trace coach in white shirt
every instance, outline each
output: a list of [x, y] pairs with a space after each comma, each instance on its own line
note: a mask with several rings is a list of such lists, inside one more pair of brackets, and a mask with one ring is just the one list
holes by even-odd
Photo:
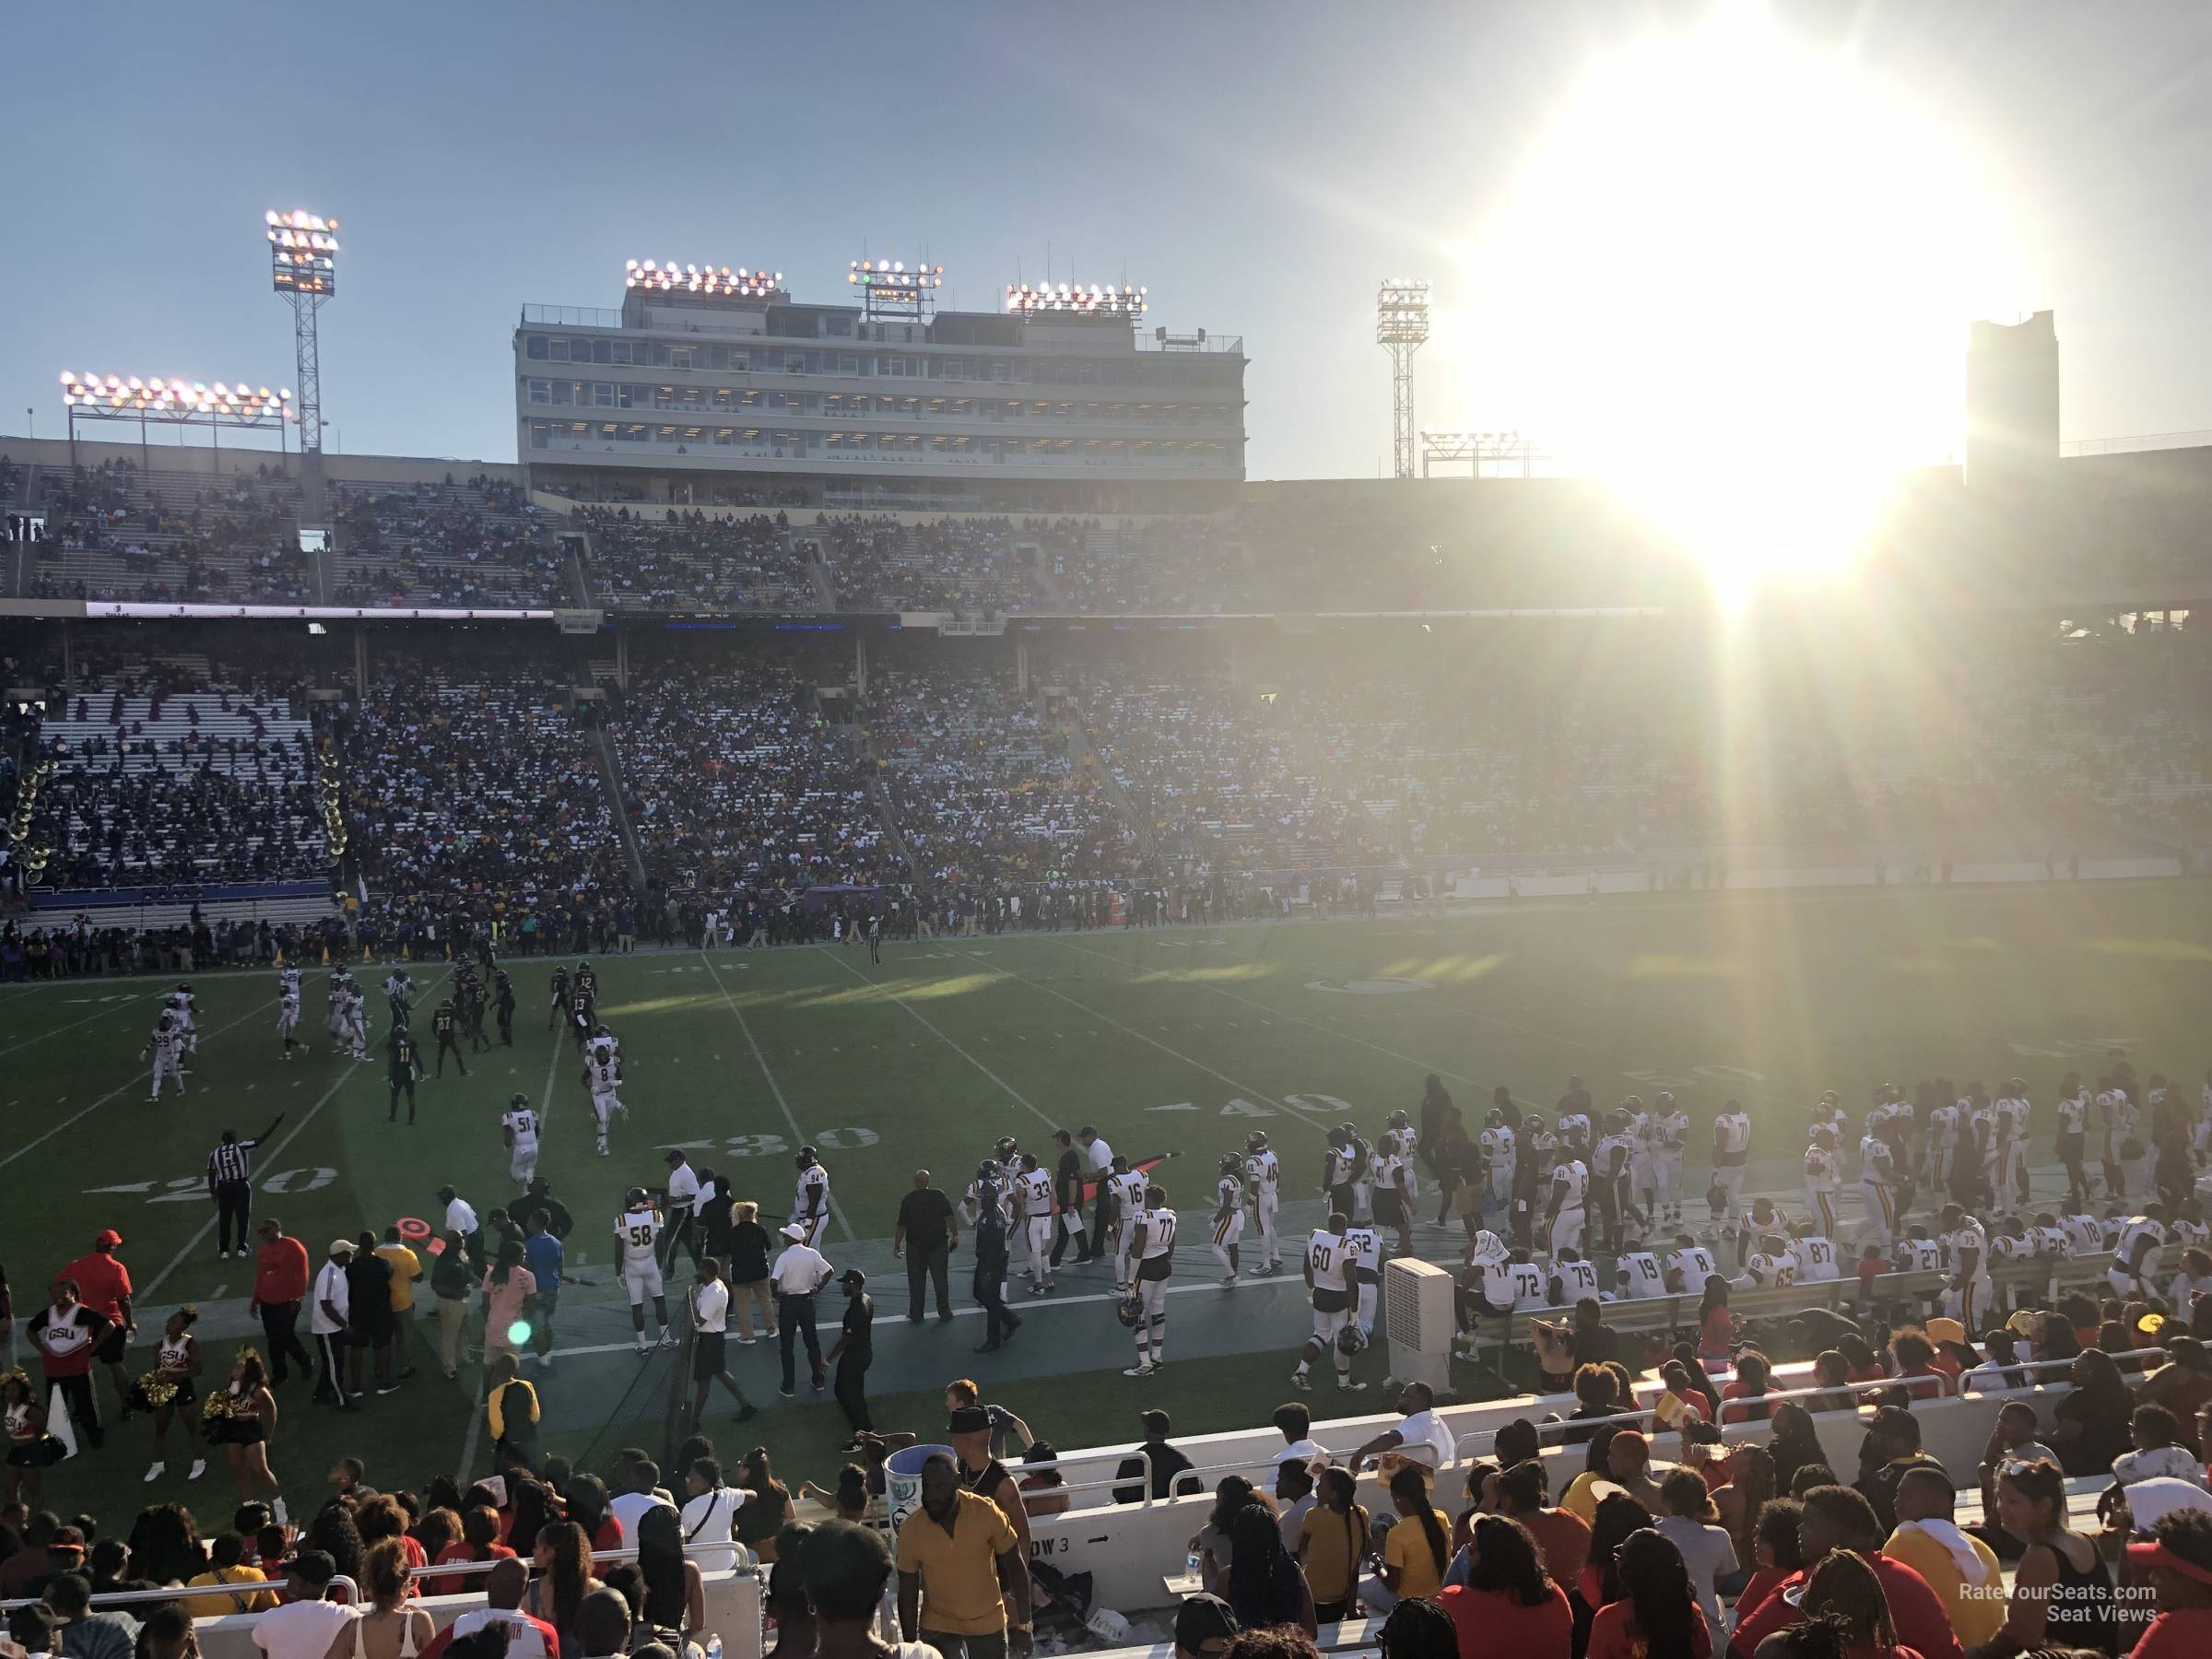
[[446, 1205], [445, 1230], [462, 1235], [468, 1258], [480, 1271], [488, 1265], [480, 1258], [478, 1237], [479, 1221], [472, 1206], [459, 1196], [455, 1188], [448, 1185], [441, 1189], [438, 1197]]
[[688, 1250], [697, 1265], [700, 1245], [697, 1233], [699, 1224], [697, 1213], [701, 1189], [698, 1174], [680, 1149], [671, 1148], [665, 1155], [668, 1169], [665, 1188], [667, 1227], [661, 1239], [665, 1254], [663, 1265], [665, 1272], [673, 1269], [678, 1247]]
[[833, 1267], [819, 1252], [805, 1242], [807, 1229], [795, 1221], [780, 1230], [786, 1245], [771, 1266], [770, 1277], [776, 1298], [782, 1371], [781, 1393], [786, 1398], [795, 1394], [794, 1338], [803, 1335], [811, 1368], [811, 1388], [819, 1393], [826, 1382], [816, 1324], [818, 1294], [834, 1277]]
[[1089, 1235], [1094, 1256], [1108, 1253], [1109, 1198], [1107, 1182], [1113, 1154], [1110, 1144], [1090, 1125], [1086, 1124], [1078, 1131], [1077, 1140], [1083, 1150], [1090, 1175], [1096, 1182], [1092, 1230]]
[[316, 1401], [333, 1400], [347, 1411], [355, 1408], [345, 1392], [344, 1339], [349, 1315], [348, 1268], [357, 1248], [351, 1240], [341, 1238], [331, 1242], [326, 1262], [318, 1272], [311, 1292], [311, 1332], [315, 1341], [320, 1368], [313, 1396]]

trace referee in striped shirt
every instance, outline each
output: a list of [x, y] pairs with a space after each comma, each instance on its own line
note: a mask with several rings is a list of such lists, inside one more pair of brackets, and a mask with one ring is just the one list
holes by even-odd
[[267, 1140], [282, 1122], [282, 1112], [259, 1135], [241, 1141], [233, 1130], [223, 1130], [219, 1145], [209, 1154], [206, 1171], [210, 1197], [218, 1206], [218, 1259], [230, 1257], [232, 1227], [235, 1223], [240, 1258], [251, 1253], [251, 1161], [248, 1154]]

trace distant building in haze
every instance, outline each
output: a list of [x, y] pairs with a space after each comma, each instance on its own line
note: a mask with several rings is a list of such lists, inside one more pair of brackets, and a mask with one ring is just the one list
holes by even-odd
[[2044, 476], [2060, 453], [2060, 390], [2059, 350], [2053, 311], [2041, 311], [2015, 325], [1978, 320], [1971, 324], [1966, 368], [1966, 479], [1970, 488], [2022, 483]]

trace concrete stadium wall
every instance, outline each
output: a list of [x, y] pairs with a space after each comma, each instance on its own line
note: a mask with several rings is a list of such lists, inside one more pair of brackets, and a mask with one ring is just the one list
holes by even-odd
[[[1824, 888], [1926, 885], [1911, 881], [1912, 872], [1902, 865], [1883, 866], [1883, 881], [1877, 882], [1875, 865], [1856, 865], [1726, 868], [1722, 890], [1772, 890]], [[2077, 880], [2171, 877], [2185, 874], [2182, 859], [2174, 856], [2136, 856], [2081, 860]], [[1956, 864], [1948, 885], [2049, 882], [2053, 879], [2041, 860]], [[1519, 897], [1524, 900], [1586, 896], [1591, 890], [1588, 872], [1560, 875], [1520, 874], [1512, 878]], [[1475, 869], [1453, 871], [1450, 901], [1502, 900], [1509, 897], [1508, 877], [1484, 877]], [[1616, 870], [1598, 873], [1597, 890], [1602, 893], [1641, 893], [1654, 890], [1653, 877], [1647, 870]]]

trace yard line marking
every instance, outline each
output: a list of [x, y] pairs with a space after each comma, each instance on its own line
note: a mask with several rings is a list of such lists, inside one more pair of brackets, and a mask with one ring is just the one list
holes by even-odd
[[[1059, 1130], [1061, 1124], [930, 1021], [901, 997], [891, 995], [889, 1000], [901, 1008], [924, 1028], [1050, 1128]], [[874, 983], [850, 965], [832, 956], [840, 967], [864, 984]], [[1001, 970], [990, 969], [1003, 977], [1013, 977]]]
[[1298, 1121], [1316, 1129], [1324, 1127], [1317, 1119], [1307, 1115], [1307, 1110], [1269, 1095], [1164, 1043], [1144, 1032], [1092, 1009], [1053, 987], [983, 963], [983, 968], [1000, 977], [1012, 980], [1029, 989], [1066, 1003], [1173, 1058], [1225, 1083], [1242, 1096], [1248, 1096], [1289, 1113]]
[[0, 1050], [1, 1057], [51, 1038], [115, 1014], [132, 1012], [135, 1006], [143, 1014], [143, 998], [125, 998], [113, 1005], [101, 1006], [95, 1012], [67, 1024], [49, 1028], [33, 1036], [20, 1040]]
[[[0, 1159], [0, 1168], [5, 1168], [135, 1085], [151, 1077], [150, 1066], [147, 1072], [133, 1076], [76, 1113], [57, 1124]], [[275, 998], [257, 1005], [227, 1024], [205, 1034], [212, 1040], [275, 1006]]]
[[[700, 954], [732, 1015], [735, 1019], [759, 1070], [799, 1145], [809, 1145], [809, 1138], [800, 1126], [742, 1011], [723, 982], [711, 958], [702, 950]], [[832, 1214], [843, 1230], [847, 1241], [855, 1241], [857, 1237], [833, 1189], [830, 1201]]]

